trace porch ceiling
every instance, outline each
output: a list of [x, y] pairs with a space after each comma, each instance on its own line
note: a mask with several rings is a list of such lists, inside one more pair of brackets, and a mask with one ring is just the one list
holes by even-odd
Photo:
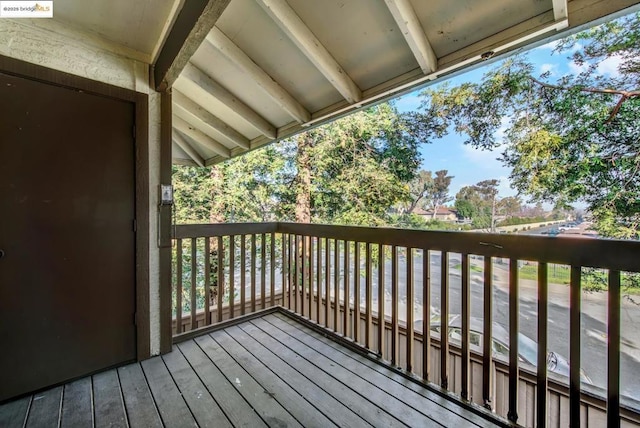
[[[173, 162], [179, 164], [213, 164], [299, 132], [376, 102], [384, 100], [478, 64], [488, 56], [495, 57], [578, 28], [587, 23], [638, 5], [639, 0], [494, 0], [481, 2], [473, 0], [322, 0], [191, 0], [202, 5], [209, 16], [199, 19], [185, 44], [195, 43], [174, 67], [172, 77], [162, 84], [173, 84]], [[190, 4], [182, 0], [113, 0], [105, 3], [74, 0], [57, 0], [55, 4], [55, 19], [81, 30], [96, 34], [109, 41], [127, 56], [158, 66], [163, 46], [177, 16]], [[207, 34], [202, 43], [196, 33]]]
[[180, 164], [213, 164], [358, 109], [479, 63], [487, 52], [499, 55], [552, 36], [633, 5], [638, 1], [550, 0], [493, 0], [489, 2], [437, 0], [325, 0], [321, 2], [305, 0], [232, 0], [174, 84], [174, 131], [173, 162]]

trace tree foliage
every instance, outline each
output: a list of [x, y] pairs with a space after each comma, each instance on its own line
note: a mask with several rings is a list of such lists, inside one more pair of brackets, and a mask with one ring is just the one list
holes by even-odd
[[370, 225], [390, 225], [395, 221], [390, 215], [390, 208], [408, 198], [408, 184], [416, 175], [420, 160], [418, 145], [425, 139], [422, 133], [427, 128], [412, 125], [412, 115], [400, 115], [391, 104], [381, 104], [320, 127], [308, 131], [293, 138], [247, 154], [212, 168], [176, 167], [174, 171], [178, 220], [191, 222], [224, 221], [293, 221], [341, 224]]
[[495, 219], [499, 180], [493, 179], [488, 180], [484, 180], [474, 185], [462, 187], [456, 195], [455, 207], [460, 216], [471, 219], [474, 227], [476, 228], [493, 230], [495, 227]]
[[449, 175], [447, 170], [442, 170], [436, 171], [435, 176], [429, 171], [421, 170], [409, 184], [409, 194], [408, 205], [406, 211], [407, 215], [413, 213], [416, 208], [429, 209], [433, 210], [433, 217], [435, 220], [436, 208], [452, 200], [449, 194], [449, 189], [451, 182], [454, 177]]
[[[502, 161], [512, 169], [511, 185], [532, 201], [550, 202], [561, 208], [579, 201], [586, 203], [595, 220], [599, 232], [606, 236], [628, 238], [637, 237], [640, 226], [640, 61], [640, 14], [634, 14], [559, 41], [555, 46], [556, 54], [571, 54], [571, 58], [581, 72], [555, 77], [548, 72], [536, 75], [531, 61], [525, 56], [509, 58], [487, 73], [479, 83], [465, 83], [455, 87], [447, 85], [424, 91], [423, 114], [442, 127], [451, 127], [466, 138], [465, 143], [484, 149], [503, 149]], [[603, 66], [618, 63], [616, 70], [605, 73]], [[504, 134], [497, 132], [506, 127]]]

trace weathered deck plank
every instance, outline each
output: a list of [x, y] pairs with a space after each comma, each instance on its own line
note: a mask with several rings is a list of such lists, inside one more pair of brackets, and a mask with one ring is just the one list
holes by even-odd
[[268, 426], [262, 420], [256, 412], [235, 388], [231, 383], [206, 355], [198, 345], [193, 341], [189, 341], [178, 344], [178, 347], [205, 385], [210, 393], [228, 417], [236, 426], [245, 427], [264, 427]]
[[195, 339], [196, 342], [205, 353], [237, 390], [251, 405], [261, 416], [265, 423], [270, 426], [301, 427], [300, 423], [284, 408], [274, 395], [270, 394], [267, 385], [261, 385], [239, 364], [209, 335], [205, 335]]
[[202, 383], [185, 358], [176, 348], [174, 351], [163, 356], [162, 358], [170, 372], [188, 406], [200, 427], [233, 427], [210, 393]]
[[161, 357], [154, 357], [141, 363], [145, 375], [150, 389], [156, 403], [164, 425], [170, 427], [197, 427], [197, 424], [187, 405], [172, 378]]
[[86, 427], [93, 427], [92, 382], [90, 376], [70, 383], [64, 386], [64, 396], [62, 410], [61, 427], [65, 428]]
[[127, 416], [131, 428], [158, 427], [162, 427], [162, 423], [150, 390], [145, 378], [139, 362], [118, 368], [118, 373]]
[[20, 399], [0, 405], [0, 427], [123, 427], [226, 426], [230, 427], [373, 426], [491, 426], [490, 422], [410, 380], [398, 373], [342, 346], [282, 313], [274, 313], [249, 320], [179, 343], [170, 354], [100, 373]]
[[[341, 358], [330, 359], [307, 345], [294, 339], [265, 320], [255, 320], [254, 325], [261, 327], [263, 331], [267, 330], [271, 336], [279, 342], [281, 347], [285, 347], [290, 349], [306, 360], [306, 362], [319, 368], [325, 368], [325, 376], [332, 378], [333, 382], [343, 383], [361, 396], [358, 406], [368, 406], [366, 413], [372, 414], [386, 425], [431, 426], [442, 426], [437, 417], [429, 418], [382, 389], [384, 385], [378, 385], [365, 379], [365, 372], [347, 370], [341, 364]], [[373, 406], [378, 407], [376, 414], [371, 410]], [[320, 376], [313, 381], [321, 381]]]
[[101, 428], [106, 427], [123, 428], [127, 427], [126, 413], [124, 408], [118, 375], [116, 370], [110, 370], [92, 376], [93, 384], [94, 410], [95, 428]]
[[31, 405], [26, 423], [26, 428], [45, 428], [52, 427], [57, 428], [59, 424], [63, 387], [59, 386], [34, 395]]
[[489, 423], [486, 419], [467, 411], [461, 411], [460, 407], [448, 400], [426, 389], [380, 365], [362, 356], [350, 351], [337, 343], [294, 321], [282, 314], [275, 314], [261, 318], [293, 336], [314, 349], [328, 357], [336, 356], [335, 351], [349, 358], [337, 357], [343, 366], [348, 369], [360, 373], [366, 374], [372, 382], [384, 386], [385, 390], [426, 414], [437, 413], [440, 422], [448, 426], [485, 426]]
[[[319, 411], [337, 425], [353, 427], [371, 425], [365, 422], [367, 418], [361, 418], [354, 412], [357, 408], [357, 398], [343, 385], [337, 384], [327, 385], [323, 382], [317, 382], [313, 374], [328, 380], [323, 374], [314, 373], [310, 376], [297, 368], [295, 362], [297, 356], [285, 347], [279, 346], [270, 346], [269, 342], [264, 342], [264, 337], [255, 338], [248, 334], [254, 332], [249, 328], [246, 332], [244, 324], [242, 330], [238, 327], [227, 331], [241, 345], [281, 378], [293, 389]], [[384, 425], [393, 426], [393, 420], [385, 420]], [[380, 418], [378, 422], [382, 423], [384, 418]], [[271, 351], [270, 349], [277, 350], [277, 354]], [[376, 409], [370, 409], [375, 413]], [[324, 388], [319, 384], [323, 384]]]
[[15, 427], [23, 427], [27, 416], [32, 397], [28, 396], [8, 403], [4, 405], [0, 406], [0, 427], [14, 428]]

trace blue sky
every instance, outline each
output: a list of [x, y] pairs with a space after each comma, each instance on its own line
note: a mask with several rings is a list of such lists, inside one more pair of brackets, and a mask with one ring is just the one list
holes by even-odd
[[[500, 155], [500, 151], [483, 151], [463, 144], [464, 137], [452, 133], [431, 144], [426, 144], [421, 146], [422, 164], [421, 169], [433, 171], [447, 169], [454, 177], [449, 191], [453, 197], [462, 187], [473, 184], [486, 179], [497, 179], [501, 180], [499, 197], [513, 196], [517, 193], [510, 188], [509, 179], [510, 169], [506, 167], [497, 159]], [[569, 60], [570, 52], [565, 52], [561, 54], [552, 52], [555, 42], [551, 42], [527, 52], [527, 55], [536, 67], [537, 76], [545, 72], [550, 72], [549, 81], [555, 81], [558, 77], [571, 73], [580, 73], [581, 67]], [[498, 63], [492, 63], [449, 79], [453, 86], [465, 82], [478, 82], [486, 71], [496, 67]], [[416, 110], [420, 106], [419, 90], [394, 100], [394, 104], [401, 112]], [[604, 75], [608, 74], [612, 75], [616, 74], [619, 62], [615, 57], [600, 64], [598, 71]], [[577, 44], [576, 49], [582, 48]]]

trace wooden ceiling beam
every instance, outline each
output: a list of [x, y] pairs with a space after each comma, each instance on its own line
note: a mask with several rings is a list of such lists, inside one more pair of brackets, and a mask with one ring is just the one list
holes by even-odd
[[217, 27], [214, 27], [206, 37], [207, 42], [226, 57], [230, 61], [242, 72], [245, 74], [263, 90], [279, 107], [285, 111], [294, 119], [300, 123], [304, 123], [311, 119], [311, 114], [296, 99], [277, 83], [275, 79], [268, 74], [259, 66]]
[[317, 38], [285, 0], [256, 0], [260, 5], [293, 42], [349, 103], [356, 103], [362, 100], [362, 93], [360, 89]]
[[[176, 109], [176, 114], [186, 120], [190, 121], [185, 115], [192, 116], [191, 122], [196, 121], [202, 122], [203, 126], [212, 128], [237, 146], [248, 150], [250, 147], [249, 139], [245, 137], [233, 128], [188, 97], [175, 89], [172, 91], [172, 100]], [[202, 128], [201, 130], [206, 133]]]
[[276, 139], [276, 128], [260, 115], [230, 92], [224, 88], [195, 66], [189, 63], [185, 67], [181, 76], [192, 82], [202, 90], [222, 103], [261, 133], [267, 137], [272, 139]]
[[172, 132], [172, 136], [173, 142], [177, 145], [188, 155], [190, 159], [194, 161], [198, 166], [203, 167], [205, 166], [205, 161], [202, 157], [183, 136], [179, 132], [174, 129]]
[[567, 0], [553, 0], [553, 5], [554, 17], [555, 21], [560, 21], [568, 18], [568, 4]]
[[154, 83], [157, 91], [164, 91], [171, 87], [202, 42], [228, 5], [231, 0], [189, 0], [184, 2], [157, 56], [153, 68]]
[[230, 157], [230, 150], [225, 146], [196, 128], [180, 117], [173, 115], [173, 127], [180, 132], [193, 140], [197, 143], [206, 147], [213, 151], [220, 156], [227, 159]]
[[384, 0], [394, 19], [424, 74], [429, 74], [437, 71], [438, 60], [434, 51], [409, 0]]

